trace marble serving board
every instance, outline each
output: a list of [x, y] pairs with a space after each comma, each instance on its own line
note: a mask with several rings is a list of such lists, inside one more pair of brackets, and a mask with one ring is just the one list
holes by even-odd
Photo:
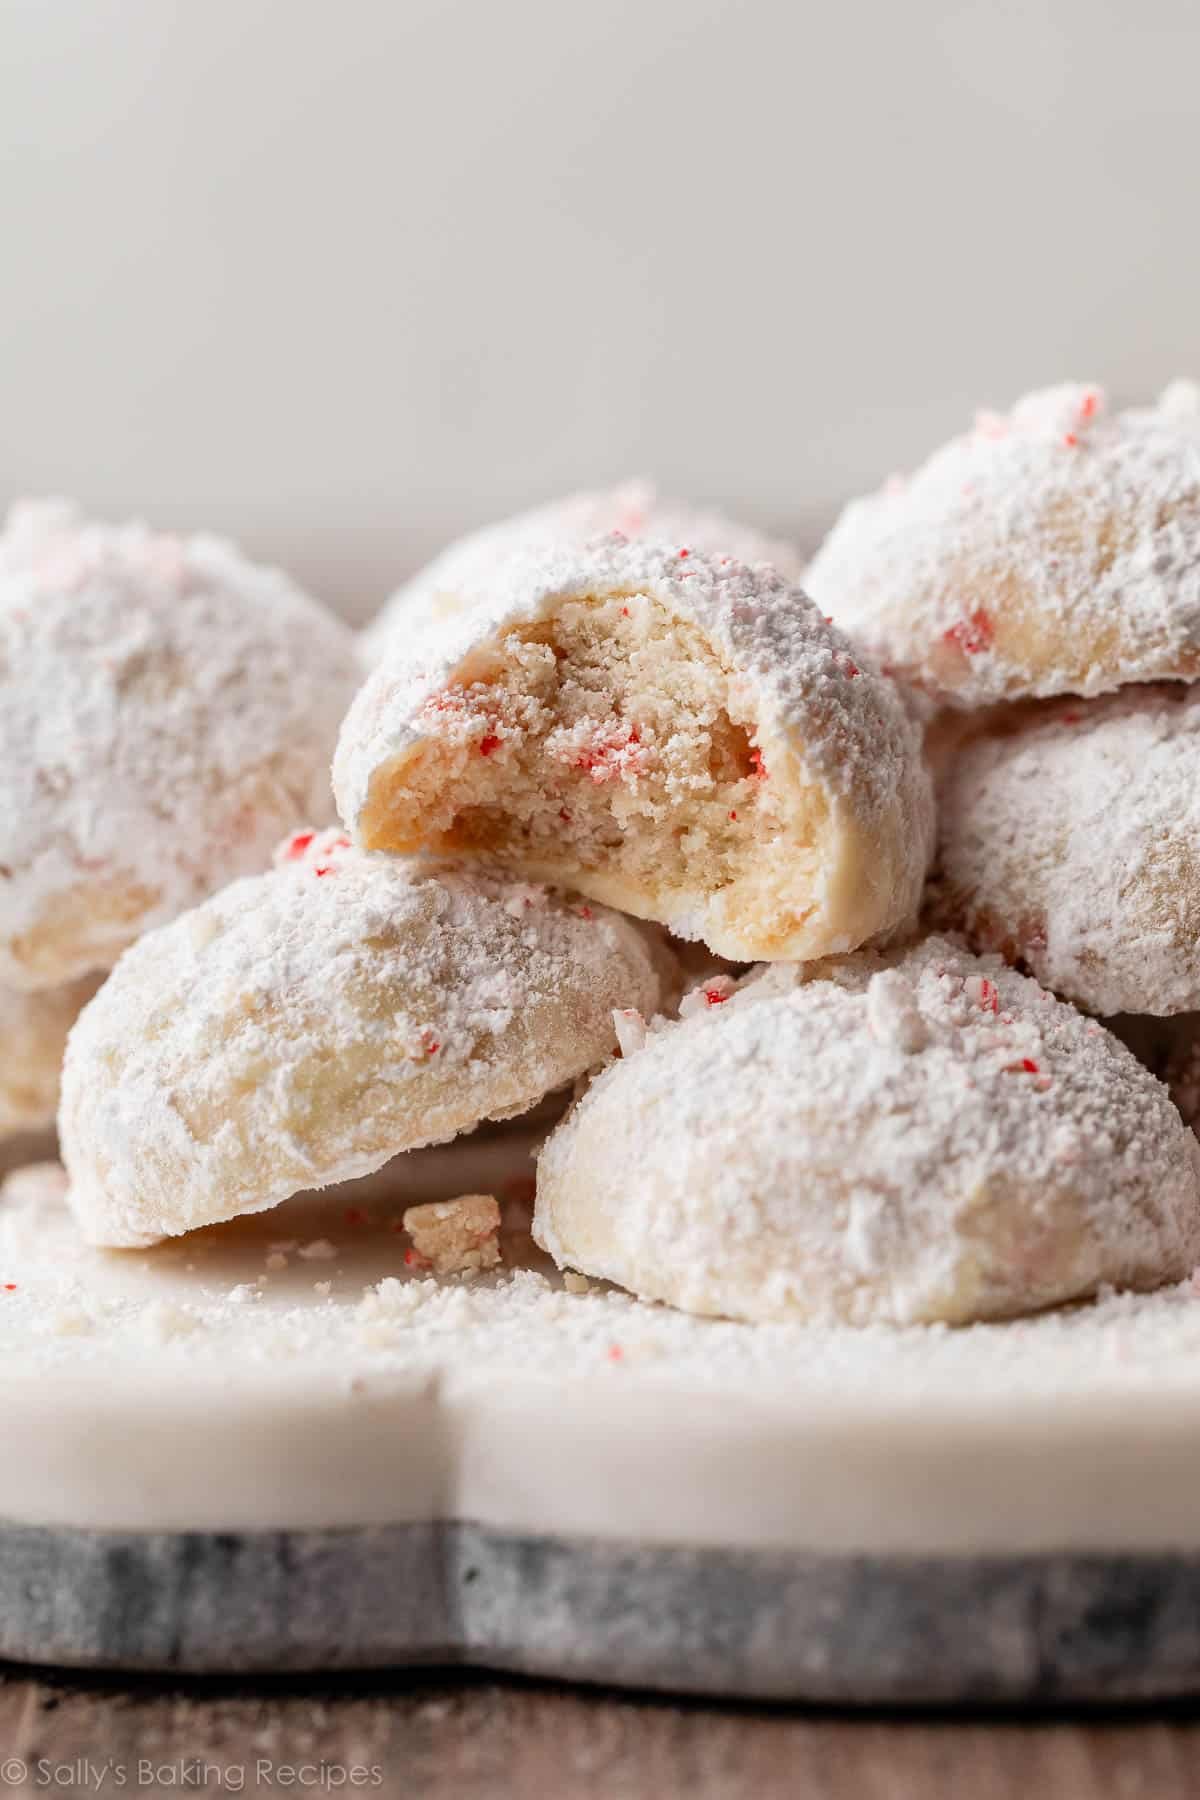
[[[973, 1330], [822, 1329], [695, 1320], [603, 1288], [567, 1293], [527, 1238], [534, 1133], [516, 1126], [398, 1162], [380, 1177], [144, 1252], [99, 1252], [80, 1245], [56, 1183], [20, 1177], [0, 1199], [0, 1656], [89, 1667], [241, 1672], [457, 1662], [700, 1693], [861, 1703], [1108, 1699], [1200, 1691], [1200, 1303], [1187, 1286]], [[416, 1201], [483, 1190], [506, 1202], [506, 1270], [493, 1278], [433, 1281], [406, 1269], [399, 1215]]]

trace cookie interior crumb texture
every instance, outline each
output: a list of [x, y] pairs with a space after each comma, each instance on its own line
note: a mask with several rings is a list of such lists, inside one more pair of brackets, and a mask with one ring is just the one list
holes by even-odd
[[[421, 679], [437, 649], [417, 647], [415, 665], [365, 692], [342, 735], [349, 821], [369, 848], [476, 858], [577, 889], [734, 957], [813, 955], [851, 945], [900, 923], [911, 912], [924, 867], [930, 806], [916, 735], [888, 684], [857, 666], [801, 594], [775, 575], [709, 563], [688, 551], [639, 553], [612, 544], [563, 562], [509, 564], [535, 597], [523, 616], [485, 620], [446, 656], [445, 680]], [[412, 680], [416, 690], [394, 754], [381, 741], [360, 806], [354, 803], [355, 772], [374, 758], [372, 739], [392, 691]], [[706, 623], [705, 610], [745, 627], [742, 655]]]
[[497, 1266], [502, 1256], [498, 1236], [501, 1225], [501, 1208], [493, 1195], [463, 1195], [446, 1201], [432, 1202], [407, 1209], [403, 1216], [403, 1225], [413, 1241], [412, 1266], [431, 1269], [436, 1274], [475, 1273]]

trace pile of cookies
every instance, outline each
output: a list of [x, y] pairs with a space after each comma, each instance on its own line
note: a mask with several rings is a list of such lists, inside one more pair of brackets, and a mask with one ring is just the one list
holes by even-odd
[[[1176, 1065], [1178, 1096], [1200, 1089], [1197, 1035], [1149, 1023], [1200, 1009], [1200, 867], [1187, 774], [1200, 668], [1200, 392], [1178, 383], [1156, 408], [1112, 415], [1096, 388], [1034, 394], [847, 511], [803, 579], [794, 550], [632, 486], [562, 502], [463, 540], [400, 591], [360, 640], [289, 583], [215, 542], [88, 525], [60, 504], [18, 507], [0, 540], [0, 928], [0, 1133], [44, 1122], [69, 1021], [58, 1128], [75, 1218], [94, 1244], [145, 1245], [378, 1170], [395, 1155], [519, 1115], [574, 1083], [574, 1099], [540, 1152], [534, 1235], [561, 1267], [691, 1311], [739, 1318], [968, 1323], [1187, 1276], [1200, 1257], [1200, 1145], [1163, 1084], [1121, 1037]], [[490, 1266], [496, 1209], [471, 1195], [464, 1267]], [[454, 1211], [421, 1224], [452, 1268]]]

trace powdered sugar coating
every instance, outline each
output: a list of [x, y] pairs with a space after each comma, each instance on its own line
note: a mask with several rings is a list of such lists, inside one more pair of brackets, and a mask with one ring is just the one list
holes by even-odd
[[908, 479], [893, 478], [881, 492], [848, 505], [808, 571], [810, 591], [863, 647], [896, 673], [944, 703], [973, 707], [1001, 699], [1110, 692], [1125, 683], [1200, 674], [1200, 435], [1193, 383], [1174, 383], [1158, 406], [1111, 413], [1098, 387], [1066, 385], [1028, 395], [1007, 415], [980, 413], [974, 430], [942, 447]]
[[60, 1070], [67, 1036], [80, 1010], [97, 988], [97, 978], [87, 978], [62, 987], [31, 993], [0, 987], [0, 1140], [23, 1132], [43, 1130], [53, 1124], [58, 1104]]
[[[928, 859], [932, 828], [932, 799], [918, 732], [893, 685], [853, 655], [846, 639], [819, 614], [801, 590], [773, 569], [612, 536], [580, 548], [528, 548], [513, 555], [455, 611], [416, 639], [397, 645], [361, 689], [344, 723], [334, 763], [334, 787], [342, 818], [358, 840], [373, 846], [389, 841], [370, 822], [383, 807], [393, 775], [438, 742], [444, 693], [469, 683], [502, 653], [509, 634], [544, 624], [572, 603], [643, 598], [697, 634], [723, 670], [729, 715], [750, 731], [759, 763], [798, 807], [807, 793], [818, 795], [831, 820], [818, 890], [806, 896], [804, 925], [792, 934], [752, 940], [721, 922], [721, 894], [702, 897], [682, 916], [588, 868], [571, 868], [570, 880], [580, 891], [668, 925], [682, 938], [702, 937], [718, 953], [747, 961], [758, 955], [810, 956], [845, 950], [908, 919], [915, 906]], [[790, 853], [785, 831], [763, 853], [781, 867]], [[534, 875], [545, 874], [532, 847], [519, 853]], [[421, 819], [405, 820], [406, 830], [419, 836]]]
[[1183, 1127], [1163, 1088], [1113, 1036], [995, 958], [977, 959], [948, 939], [933, 938], [891, 957], [868, 953], [808, 969], [776, 964], [748, 979], [736, 996], [702, 1015], [652, 1032], [644, 1049], [601, 1074], [540, 1154], [535, 1234], [557, 1261], [690, 1311], [742, 1318], [961, 1323], [1013, 1315], [1095, 1292], [1103, 1283], [1146, 1288], [1184, 1276], [1200, 1252], [1200, 1145]]
[[369, 668], [382, 660], [398, 630], [405, 635], [422, 628], [424, 621], [461, 608], [464, 595], [488, 580], [498, 564], [517, 551], [532, 546], [580, 546], [609, 533], [671, 545], [687, 544], [700, 552], [728, 555], [747, 563], [771, 562], [788, 580], [800, 581], [803, 560], [794, 546], [727, 517], [660, 496], [653, 482], [632, 479], [608, 490], [579, 492], [518, 514], [457, 539], [393, 594], [360, 638], [361, 651]]
[[960, 750], [944, 772], [940, 813], [940, 877], [935, 887], [935, 914], [942, 923], [963, 929], [977, 948], [999, 951], [1060, 994], [1096, 1013], [1173, 1014], [1200, 1006], [1200, 687], [1163, 683], [1088, 702], [1055, 703], [1017, 711]]
[[660, 1002], [660, 951], [629, 921], [538, 890], [448, 870], [438, 874], [354, 851], [340, 833], [303, 831], [288, 841], [273, 872], [235, 883], [129, 949], [71, 1034], [64, 1071], [60, 1134], [74, 1212], [90, 1242], [137, 1245], [276, 1204], [293, 1193], [368, 1173], [401, 1150], [448, 1140], [482, 1120], [520, 1112], [606, 1056], [615, 1041], [611, 1010], [628, 1004], [653, 1012]]
[[174, 538], [134, 525], [86, 524], [67, 502], [15, 506], [0, 541], [0, 981], [27, 989], [49, 986], [111, 963], [142, 930], [167, 920], [235, 876], [263, 867], [274, 842], [296, 816], [330, 817], [327, 768], [337, 728], [358, 680], [353, 634], [277, 571], [255, 567], [231, 546], [211, 537]]

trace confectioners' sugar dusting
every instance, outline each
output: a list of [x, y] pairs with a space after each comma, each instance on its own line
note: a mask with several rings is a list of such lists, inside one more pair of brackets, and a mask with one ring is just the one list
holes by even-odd
[[1093, 1291], [1105, 1282], [1146, 1286], [1183, 1275], [1200, 1251], [1200, 1157], [1161, 1085], [1110, 1034], [995, 958], [975, 959], [951, 941], [935, 938], [887, 958], [866, 953], [809, 969], [773, 964], [696, 1017], [650, 1032], [645, 1047], [602, 1073], [541, 1153], [535, 1232], [558, 1261], [692, 1310], [740, 1316], [962, 1321], [1029, 1310]]
[[961, 750], [944, 772], [940, 812], [940, 877], [933, 890], [936, 917], [966, 930], [976, 947], [997, 950], [1061, 994], [1096, 1013], [1172, 1013], [1200, 1008], [1200, 690], [1166, 683], [1091, 701], [1057, 702], [1014, 713]]
[[374, 847], [465, 854], [561, 880], [731, 956], [825, 954], [850, 947], [911, 917], [924, 874], [932, 825], [931, 797], [917, 730], [893, 686], [862, 663], [800, 591], [772, 569], [611, 536], [582, 548], [531, 548], [511, 557], [469, 605], [394, 651], [363, 687], [343, 725], [333, 776], [342, 816], [360, 840]]
[[305, 829], [281, 845], [274, 872], [235, 883], [130, 949], [72, 1032], [65, 1063], [60, 1129], [78, 1219], [95, 1242], [134, 1244], [273, 1205], [293, 1193], [375, 1170], [399, 1150], [450, 1139], [483, 1119], [521, 1112], [611, 1053], [613, 1008], [630, 1005], [653, 1013], [663, 999], [663, 952], [631, 921], [536, 887], [448, 869], [436, 872], [355, 851], [340, 832]]
[[973, 706], [1004, 698], [1103, 693], [1128, 682], [1193, 676], [1200, 671], [1200, 435], [1193, 383], [1169, 387], [1158, 407], [1111, 413], [1099, 388], [1069, 385], [1030, 394], [1007, 415], [980, 413], [973, 431], [946, 444], [909, 478], [893, 478], [880, 493], [854, 502], [846, 509], [807, 573], [809, 590], [879, 662], [944, 701]]
[[609, 490], [576, 493], [484, 528], [452, 543], [394, 594], [360, 638], [367, 665], [380, 661], [398, 631], [407, 636], [441, 611], [457, 611], [465, 595], [488, 583], [500, 562], [527, 546], [579, 546], [609, 533], [671, 545], [687, 544], [700, 552], [731, 556], [746, 564], [771, 563], [789, 580], [799, 581], [803, 563], [794, 546], [724, 516], [660, 496], [652, 482], [634, 479]]
[[233, 877], [261, 867], [274, 841], [296, 816], [330, 817], [327, 767], [337, 727], [358, 681], [352, 633], [276, 571], [253, 566], [228, 544], [207, 536], [176, 539], [135, 524], [115, 528], [86, 522], [65, 502], [15, 506], [0, 542], [0, 979], [19, 986], [45, 986], [111, 962], [139, 930], [170, 918]]
[[0, 1138], [51, 1127], [57, 1110], [61, 1062], [69, 1030], [83, 1005], [95, 991], [99, 978], [85, 978], [79, 981], [33, 993], [0, 987]]

